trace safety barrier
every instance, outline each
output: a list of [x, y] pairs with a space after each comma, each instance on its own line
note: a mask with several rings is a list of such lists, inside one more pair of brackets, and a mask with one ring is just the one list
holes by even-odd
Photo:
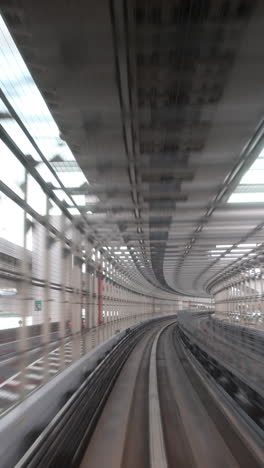
[[[201, 322], [192, 314], [179, 314], [178, 319], [178, 330], [179, 336], [186, 347], [211, 376], [238, 404], [244, 411], [256, 424], [263, 432], [264, 428], [264, 378], [262, 358], [258, 353], [262, 348], [262, 344], [252, 346], [253, 335], [260, 342], [264, 339], [259, 333], [255, 334], [249, 330], [247, 338], [249, 347], [243, 346], [243, 336], [246, 332], [243, 327], [239, 327], [235, 330], [237, 338], [226, 342], [226, 336], [223, 332], [222, 327], [218, 323], [214, 325], [213, 319], [209, 319], [207, 314], [200, 316]], [[214, 333], [210, 333], [210, 329], [214, 329]]]

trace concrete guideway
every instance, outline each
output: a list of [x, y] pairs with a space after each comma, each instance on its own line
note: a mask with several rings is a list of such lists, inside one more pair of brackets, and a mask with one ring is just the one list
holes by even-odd
[[213, 399], [205, 382], [201, 383], [197, 369], [189, 364], [179, 339], [175, 335], [175, 327], [167, 324], [161, 329], [149, 332], [131, 354], [109, 398], [81, 464], [81, 468], [114, 467], [128, 468], [137, 467], [195, 467], [199, 468], [224, 467], [234, 468], [243, 467], [259, 467], [263, 466], [239, 436], [215, 399]]
[[149, 372], [149, 433], [150, 467], [153, 468], [167, 468], [168, 466], [163, 434], [158, 388], [157, 369], [157, 347], [160, 336], [168, 325], [164, 326], [156, 336], [153, 343], [150, 359]]
[[[145, 322], [126, 331], [104, 343], [96, 350], [81, 359], [55, 378], [57, 385], [52, 387], [53, 381], [42, 387], [42, 398], [37, 399], [31, 397], [20, 406], [26, 409], [35, 404], [35, 411], [43, 410], [46, 404], [46, 412], [51, 413], [50, 406], [57, 407], [57, 411], [53, 413], [53, 419], [47, 421], [45, 414], [32, 422], [33, 414], [30, 422], [26, 413], [21, 420], [21, 411], [17, 408], [19, 425], [13, 429], [16, 433], [16, 440], [20, 440], [20, 444], [15, 447], [12, 443], [12, 434], [7, 438], [4, 431], [4, 443], [5, 449], [3, 455], [5, 468], [9, 468], [11, 459], [16, 462], [23, 455], [16, 467], [37, 467], [69, 466], [77, 466], [94, 429], [95, 425], [116, 380], [131, 351], [148, 330], [156, 327], [159, 322], [171, 320], [171, 316], [163, 317]], [[43, 396], [46, 386], [54, 388], [49, 394]], [[9, 412], [6, 422], [11, 421], [13, 412]], [[22, 434], [23, 420], [28, 420]], [[64, 402], [61, 401], [61, 396], [64, 391]], [[6, 429], [10, 430], [10, 424]], [[73, 387], [77, 390], [72, 392]], [[36, 437], [40, 432], [40, 436]]]
[[120, 467], [125, 468], [136, 466], [140, 468], [148, 465], [149, 461], [149, 456], [147, 443], [148, 437], [148, 429], [149, 425], [148, 421], [149, 369], [149, 361], [153, 342], [160, 330], [161, 325], [157, 325], [152, 329], [148, 330], [143, 338], [131, 354], [121, 372], [119, 377], [102, 413], [81, 464], [81, 468], [88, 466], [91, 468], [103, 467], [114, 468]]

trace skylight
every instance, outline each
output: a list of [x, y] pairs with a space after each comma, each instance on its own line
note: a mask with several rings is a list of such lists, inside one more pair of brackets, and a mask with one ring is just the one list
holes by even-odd
[[[70, 149], [65, 141], [61, 138], [60, 131], [50, 112], [48, 107], [33, 79], [20, 53], [15, 44], [3, 19], [0, 14], [0, 64], [1, 70], [0, 87], [4, 95], [2, 99], [0, 97], [0, 123], [12, 139], [23, 152], [26, 156], [30, 155], [35, 160], [41, 163], [35, 167], [45, 181], [52, 184], [55, 189], [60, 187], [54, 176], [43, 162], [26, 135], [8, 110], [5, 103], [5, 98], [7, 99], [38, 146], [47, 162], [50, 161], [60, 180], [66, 188], [77, 188], [88, 182], [78, 165]], [[74, 170], [69, 170], [68, 165], [71, 164], [74, 166]], [[93, 203], [94, 199], [89, 202]], [[54, 98], [56, 101], [56, 94]]]
[[58, 174], [61, 181], [65, 187], [74, 188], [79, 187], [86, 182], [87, 184], [87, 181], [84, 175], [81, 171], [76, 171], [72, 172], [59, 172]]
[[230, 197], [228, 201], [228, 203], [255, 203], [264, 202], [264, 190], [263, 192], [243, 193], [233, 193]]
[[79, 206], [85, 206], [86, 203], [85, 199], [85, 195], [72, 195], [72, 197], [75, 203]]
[[264, 151], [263, 149], [257, 158], [248, 170], [241, 179], [238, 185], [234, 191], [228, 199], [228, 203], [264, 203]]

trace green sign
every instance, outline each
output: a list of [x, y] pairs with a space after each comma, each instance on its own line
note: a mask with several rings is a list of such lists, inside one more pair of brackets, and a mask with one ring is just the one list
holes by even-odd
[[40, 300], [35, 300], [35, 311], [41, 311], [42, 309], [42, 301]]

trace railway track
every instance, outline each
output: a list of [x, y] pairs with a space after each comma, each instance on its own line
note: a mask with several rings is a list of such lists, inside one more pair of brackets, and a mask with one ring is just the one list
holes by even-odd
[[[137, 466], [137, 468], [190, 468], [259, 468], [264, 465], [260, 452], [254, 453], [232, 425], [229, 419], [218, 404], [207, 384], [190, 361], [175, 325], [168, 321], [150, 326], [124, 341], [123, 345], [116, 348], [108, 358], [108, 366], [105, 360], [100, 364], [102, 372], [94, 376], [90, 383], [97, 383], [93, 394], [97, 396], [97, 406], [92, 405], [95, 411], [92, 420], [86, 417], [92, 407], [87, 403], [92, 393], [92, 387], [82, 397], [83, 410], [81, 420], [77, 414], [76, 398], [74, 394], [68, 405], [68, 412], [64, 408], [21, 461], [17, 464], [17, 468], [28, 467], [55, 467], [62, 463], [67, 466], [86, 468], [131, 468]], [[52, 436], [52, 445], [47, 453], [43, 449]], [[107, 391], [103, 392], [102, 374], [104, 383], [108, 383]], [[63, 414], [65, 418], [63, 426], [60, 418]], [[113, 374], [106, 372], [112, 367]], [[71, 436], [78, 429], [78, 435]], [[81, 388], [76, 393], [81, 394]]]

